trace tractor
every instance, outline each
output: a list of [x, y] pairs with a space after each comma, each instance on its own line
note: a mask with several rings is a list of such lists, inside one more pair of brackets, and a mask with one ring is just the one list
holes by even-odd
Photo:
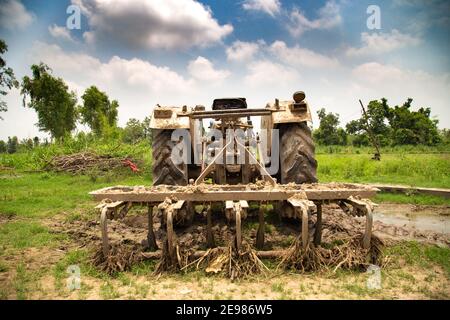
[[[176, 251], [176, 228], [191, 225], [195, 219], [201, 219], [198, 209], [206, 216], [206, 232], [207, 248], [215, 247], [212, 213], [214, 207], [234, 228], [233, 246], [239, 251], [242, 247], [242, 224], [248, 216], [251, 207], [257, 206], [258, 228], [256, 232], [255, 246], [260, 254], [264, 254], [265, 244], [265, 213], [263, 209], [270, 205], [280, 218], [300, 221], [299, 237], [304, 249], [311, 242], [320, 246], [322, 225], [322, 205], [336, 202], [346, 213], [367, 218], [362, 246], [369, 249], [371, 240], [373, 202], [365, 199], [375, 196], [377, 189], [368, 186], [353, 184], [318, 184], [314, 144], [310, 128], [311, 112], [304, 92], [298, 91], [293, 94], [292, 100], [283, 101], [276, 99], [262, 108], [249, 108], [245, 98], [219, 98], [214, 100], [209, 110], [202, 105], [173, 107], [157, 105], [153, 110], [151, 120], [153, 161], [152, 166], [153, 186], [111, 187], [91, 192], [96, 200], [109, 200], [101, 205], [101, 223], [104, 255], [108, 255], [110, 247], [107, 230], [107, 220], [122, 217], [133, 204], [148, 206], [148, 245], [151, 250], [159, 250], [158, 241], [166, 243], [171, 254]], [[156, 239], [153, 224], [156, 215], [162, 216], [162, 224], [166, 230], [164, 239]], [[313, 237], [309, 231], [309, 220], [316, 215]], [[260, 117], [259, 125], [253, 122], [255, 117]]]

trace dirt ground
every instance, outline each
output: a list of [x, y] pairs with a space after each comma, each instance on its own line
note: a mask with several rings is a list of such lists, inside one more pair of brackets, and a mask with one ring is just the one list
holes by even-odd
[[[3, 300], [21, 298], [18, 293], [24, 292], [27, 299], [362, 299], [450, 299], [450, 281], [448, 273], [439, 266], [420, 263], [410, 263], [403, 258], [397, 259], [395, 253], [385, 257], [386, 265], [381, 267], [381, 287], [373, 289], [366, 285], [371, 275], [363, 270], [323, 270], [311, 273], [298, 273], [277, 269], [276, 262], [263, 260], [269, 267], [269, 271], [249, 278], [232, 281], [220, 275], [209, 275], [200, 270], [185, 273], [153, 275], [154, 262], [143, 262], [113, 277], [98, 271], [90, 264], [92, 253], [100, 244], [99, 222], [90, 215], [76, 220], [67, 220], [65, 213], [44, 221], [45, 225], [56, 234], [67, 235], [66, 239], [55, 246], [9, 251], [4, 252], [1, 263], [7, 269], [0, 273], [0, 287]], [[385, 246], [392, 246], [403, 240], [411, 240], [446, 247], [450, 247], [450, 208], [443, 206], [420, 206], [392, 204], [383, 204], [376, 209], [374, 233], [385, 242]], [[138, 246], [145, 243], [147, 220], [143, 210], [133, 210], [123, 221], [110, 221], [111, 242]], [[267, 220], [265, 250], [286, 248], [294, 241], [300, 228], [298, 222]], [[364, 230], [364, 218], [348, 217], [335, 207], [331, 206], [324, 209], [324, 225], [323, 238], [327, 240], [336, 229], [337, 220], [341, 229]], [[201, 219], [191, 227], [177, 229], [178, 241], [190, 249], [205, 249], [205, 222]], [[215, 218], [214, 232], [217, 245], [224, 245], [233, 237], [234, 229], [219, 218]], [[80, 288], [73, 291], [67, 287], [69, 276], [65, 268], [73, 263], [81, 265]], [[250, 215], [244, 225], [244, 238], [252, 244], [256, 236], [257, 218]], [[154, 225], [158, 239], [163, 239], [164, 232], [158, 219]], [[2, 218], [0, 224], [15, 218]], [[87, 254], [82, 258], [76, 257], [79, 252]], [[428, 223], [417, 223], [417, 221], [428, 221]], [[310, 231], [314, 228], [312, 220]], [[435, 223], [443, 228], [434, 227]]]

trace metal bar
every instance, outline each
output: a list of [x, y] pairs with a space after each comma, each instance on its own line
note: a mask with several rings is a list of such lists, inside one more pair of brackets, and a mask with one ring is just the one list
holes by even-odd
[[172, 258], [175, 257], [175, 243], [173, 225], [173, 209], [171, 204], [165, 211], [166, 215], [166, 224], [167, 240], [169, 256]]
[[243, 147], [247, 155], [252, 158], [253, 161], [255, 162], [256, 166], [260, 172], [260, 173], [265, 181], [267, 181], [273, 186], [277, 185], [276, 184], [276, 181], [271, 177], [267, 171], [264, 166], [263, 166], [258, 162], [256, 158], [250, 151], [250, 150], [241, 143], [235, 138], [236, 143], [242, 147]]
[[[372, 185], [352, 183], [340, 183], [336, 185], [335, 183], [321, 183], [319, 184], [292, 184], [286, 185], [280, 184], [272, 190], [291, 191], [306, 191], [308, 190], [313, 191], [332, 190], [337, 192], [345, 190], [360, 190], [381, 191]], [[187, 188], [183, 186], [167, 185], [149, 187], [136, 185], [138, 186], [115, 186], [107, 187], [90, 192], [91, 195], [101, 193], [113, 191], [124, 192], [160, 192], [162, 188], [166, 191], [180, 191]], [[222, 185], [212, 184], [208, 186], [208, 191], [244, 191], [249, 189], [252, 190], [263, 190], [261, 189], [252, 189], [252, 186], [259, 187], [255, 184], [243, 185]]]
[[264, 233], [265, 229], [264, 212], [263, 206], [261, 205], [259, 209], [258, 216], [258, 220], [259, 224], [256, 237], [256, 248], [259, 249], [263, 249], [264, 245]]
[[211, 206], [208, 206], [207, 211], [207, 246], [208, 248], [212, 248], [215, 247], [214, 234], [213, 236], [212, 227], [212, 218], [211, 214], [212, 214]]
[[156, 238], [153, 227], [153, 208], [155, 208], [151, 205], [148, 205], [148, 229], [147, 240], [148, 246], [151, 251], [154, 251], [158, 249], [156, 241]]
[[450, 198], [450, 189], [440, 188], [432, 188], [414, 187], [410, 186], [392, 185], [374, 184], [370, 185], [381, 190], [382, 191], [388, 192], [411, 193], [411, 192], [415, 193], [430, 194], [428, 195], [440, 196], [448, 198]]
[[315, 227], [314, 238], [314, 245], [318, 246], [319, 245], [321, 244], [322, 228], [322, 204], [316, 204], [317, 210], [317, 218]]
[[363, 249], [369, 249], [370, 247], [372, 233], [373, 221], [373, 217], [372, 213], [374, 208], [377, 205], [366, 199], [358, 199], [352, 196], [344, 201], [350, 204], [355, 208], [358, 215], [366, 215], [366, 220], [365, 231], [363, 239]]
[[103, 209], [105, 207], [112, 210], [117, 208], [124, 204], [126, 202], [122, 201], [114, 201], [116, 202], [108, 203], [101, 203], [99, 204], [94, 208], [99, 209]]
[[370, 248], [372, 232], [373, 220], [372, 209], [369, 204], [365, 207], [367, 208], [366, 216], [366, 220], [365, 231], [363, 239], [363, 247], [364, 249], [368, 249]]
[[235, 210], [236, 234], [236, 246], [237, 252], [240, 252], [242, 243], [241, 216], [241, 208], [239, 203], [235, 203], [234, 210]]
[[235, 109], [226, 110], [210, 111], [195, 111], [188, 115], [193, 119], [217, 118], [239, 117], [256, 116], [262, 116], [271, 115], [272, 111], [271, 109], [261, 108], [259, 109], [243, 109], [239, 110]]
[[233, 141], [231, 141], [225, 145], [219, 152], [215, 157], [213, 160], [205, 169], [195, 181], [195, 185], [199, 184], [199, 183], [203, 182], [203, 179], [212, 171], [213, 171], [216, 164], [215, 163], [217, 160], [224, 152], [228, 146]]
[[173, 191], [171, 192], [151, 191], [151, 190], [140, 192], [121, 192], [105, 190], [101, 192], [95, 192], [91, 193], [95, 200], [100, 201], [104, 199], [109, 199], [113, 201], [144, 202], [162, 202], [168, 197], [173, 197], [179, 200], [195, 202], [236, 201], [240, 200], [255, 201], [279, 201], [286, 200], [299, 193], [305, 193], [309, 200], [345, 200], [352, 196], [359, 196], [362, 198], [370, 198], [376, 195], [376, 189], [356, 189], [326, 190], [280, 190], [275, 188], [271, 190], [235, 190], [231, 191], [223, 190], [214, 190], [202, 192]]
[[110, 248], [108, 235], [107, 224], [107, 217], [108, 209], [107, 207], [103, 207], [101, 211], [100, 224], [102, 236], [102, 244], [103, 256], [106, 257], [110, 254], [109, 253]]
[[305, 249], [307, 248], [309, 240], [308, 220], [308, 213], [307, 209], [303, 207], [302, 210], [302, 248]]

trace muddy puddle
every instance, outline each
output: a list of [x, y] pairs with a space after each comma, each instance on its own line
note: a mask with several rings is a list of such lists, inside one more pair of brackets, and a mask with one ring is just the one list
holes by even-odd
[[405, 204], [382, 204], [374, 211], [374, 220], [390, 225], [398, 227], [402, 227], [419, 231], [432, 232], [448, 235], [450, 234], [450, 207], [446, 206], [421, 206]]

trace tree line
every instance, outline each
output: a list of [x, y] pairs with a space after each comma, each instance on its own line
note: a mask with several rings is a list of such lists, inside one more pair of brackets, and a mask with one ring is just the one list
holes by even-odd
[[[81, 104], [79, 104], [75, 92], [70, 91], [63, 79], [53, 75], [50, 67], [44, 63], [31, 65], [31, 75], [25, 75], [20, 83], [16, 78], [12, 69], [6, 66], [6, 61], [1, 57], [7, 50], [7, 44], [0, 38], [0, 95], [4, 96], [12, 88], [20, 88], [20, 93], [23, 98], [23, 106], [36, 110], [38, 118], [37, 125], [40, 131], [48, 133], [53, 141], [63, 142], [65, 138], [70, 137], [78, 122], [87, 125], [91, 130], [90, 134], [97, 138], [120, 138], [127, 143], [134, 143], [144, 139], [150, 139], [150, 117], [146, 117], [142, 122], [136, 119], [130, 119], [123, 129], [117, 126], [119, 104], [117, 100], [111, 100], [105, 92], [93, 85], [86, 89], [81, 97]], [[39, 138], [27, 139], [20, 142], [15, 135], [6, 141], [0, 141], [0, 152], [14, 153], [23, 148], [30, 149], [40, 145]], [[4, 113], [7, 109], [6, 102], [0, 99], [0, 111]]]
[[[63, 79], [53, 75], [51, 68], [44, 63], [31, 65], [31, 74], [23, 77], [20, 83], [15, 77], [13, 70], [6, 66], [6, 61], [1, 57], [7, 50], [7, 44], [0, 38], [0, 98], [13, 88], [20, 88], [20, 93], [23, 98], [23, 105], [36, 111], [38, 118], [37, 125], [40, 131], [48, 133], [53, 141], [62, 142], [68, 137], [72, 137], [72, 133], [79, 123], [87, 125], [91, 130], [92, 138], [107, 138], [120, 139], [126, 143], [133, 143], [146, 139], [151, 139], [150, 117], [146, 117], [143, 121], [131, 118], [123, 129], [117, 126], [119, 104], [117, 100], [111, 100], [107, 94], [94, 85], [86, 89], [81, 97], [80, 105], [75, 92], [70, 91]], [[369, 102], [366, 112], [359, 119], [351, 121], [345, 127], [340, 127], [339, 114], [328, 112], [323, 108], [317, 112], [320, 120], [319, 126], [313, 133], [316, 143], [320, 145], [343, 145], [366, 146], [372, 143], [369, 134], [369, 130], [380, 146], [411, 145], [428, 145], [432, 146], [443, 142], [447, 144], [450, 140], [449, 130], [438, 131], [438, 121], [430, 118], [431, 111], [430, 107], [422, 107], [416, 111], [410, 110], [413, 100], [409, 98], [403, 105], [391, 107], [386, 98]], [[13, 153], [20, 149], [30, 149], [40, 145], [38, 137], [23, 140], [19, 142], [17, 137], [9, 137], [7, 141], [0, 141], [0, 152], [6, 152]], [[0, 99], [0, 112], [7, 111], [6, 103]], [[43, 141], [45, 145], [49, 141]]]
[[312, 132], [316, 143], [323, 145], [340, 145], [367, 146], [373, 143], [370, 139], [370, 134], [372, 134], [375, 140], [381, 146], [414, 145], [423, 145], [434, 146], [440, 143], [446, 143], [450, 142], [450, 132], [448, 129], [438, 130], [438, 120], [430, 118], [431, 110], [429, 107], [422, 107], [415, 111], [411, 110], [413, 99], [409, 98], [402, 105], [390, 106], [387, 99], [383, 98], [380, 100], [374, 100], [369, 103], [366, 110], [359, 119], [348, 122], [343, 129], [340, 125], [339, 114], [328, 112], [323, 108], [318, 111], [318, 115], [320, 123], [318, 128]]

